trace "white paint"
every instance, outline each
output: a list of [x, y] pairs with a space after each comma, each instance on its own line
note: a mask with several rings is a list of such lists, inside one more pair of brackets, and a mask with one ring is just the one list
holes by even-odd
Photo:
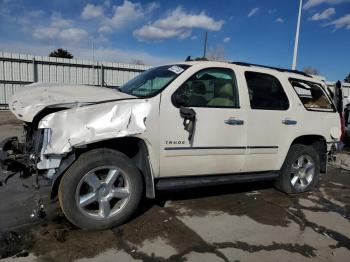
[[88, 86], [84, 85], [68, 85], [48, 83], [38, 83], [29, 85], [24, 89], [15, 93], [15, 95], [10, 98], [9, 105], [10, 110], [21, 120], [28, 122], [31, 122], [35, 116], [42, 110], [47, 107], [57, 107], [70, 108], [79, 106], [83, 104], [91, 104], [98, 102], [121, 99], [136, 98], [133, 96], [119, 92], [115, 89]]
[[144, 100], [130, 100], [126, 101], [120, 101], [100, 104], [82, 107], [78, 107], [67, 110], [61, 111], [48, 115], [41, 120], [39, 124], [39, 128], [50, 128], [53, 132], [50, 140], [44, 153], [45, 155], [52, 154], [63, 154], [71, 151], [72, 147], [91, 143], [107, 139], [128, 136], [143, 133], [146, 129], [145, 122], [149, 113], [151, 108], [149, 103]]

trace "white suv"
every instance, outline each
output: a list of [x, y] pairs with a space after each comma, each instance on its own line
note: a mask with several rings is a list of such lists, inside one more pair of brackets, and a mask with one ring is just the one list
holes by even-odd
[[341, 136], [340, 117], [324, 87], [324, 83], [301, 72], [241, 63], [201, 62], [185, 62], [156, 67], [141, 74], [121, 87], [114, 89], [86, 86], [75, 86], [44, 84], [34, 84], [25, 88], [12, 97], [9, 106], [17, 118], [24, 121], [25, 139], [9, 138], [1, 143], [0, 158], [4, 167], [10, 170], [21, 171], [22, 176], [37, 174], [52, 180], [52, 197], [58, 197], [62, 210], [70, 221], [81, 228], [94, 229], [108, 228], [125, 222], [136, 209], [142, 197], [155, 198], [156, 190], [262, 180], [276, 180], [276, 187], [288, 193], [298, 193], [307, 191], [313, 188], [322, 172], [326, 172], [327, 154], [335, 147]]

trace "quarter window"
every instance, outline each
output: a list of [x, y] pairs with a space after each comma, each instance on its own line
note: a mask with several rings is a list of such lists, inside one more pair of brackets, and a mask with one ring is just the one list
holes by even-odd
[[248, 88], [250, 103], [252, 109], [273, 110], [287, 110], [289, 107], [289, 102], [287, 97], [279, 80], [273, 76], [264, 73], [252, 72], [247, 71], [245, 74], [246, 79]]
[[315, 110], [334, 111], [331, 100], [329, 98], [326, 94], [321, 85], [307, 81], [295, 79], [289, 79], [290, 82], [299, 97], [301, 101], [304, 105], [306, 109], [311, 110]]
[[239, 106], [237, 89], [235, 75], [231, 69], [221, 68], [210, 68], [198, 72], [188, 79], [185, 83], [180, 86], [174, 94], [177, 100], [181, 100], [182, 105], [190, 107], [219, 107], [236, 108]]

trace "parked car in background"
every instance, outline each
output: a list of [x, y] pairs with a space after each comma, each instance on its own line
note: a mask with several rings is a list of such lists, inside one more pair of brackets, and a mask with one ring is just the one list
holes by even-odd
[[110, 89], [86, 86], [76, 86], [33, 84], [12, 97], [9, 106], [18, 119], [22, 120], [25, 132], [25, 140], [15, 137], [9, 138], [1, 143], [0, 158], [4, 167], [27, 175], [36, 174], [50, 180], [52, 184], [52, 197], [58, 197], [63, 212], [70, 221], [79, 227], [89, 229], [100, 229], [109, 228], [125, 222], [137, 208], [142, 197], [155, 198], [157, 190], [253, 181], [274, 180], [277, 188], [289, 194], [302, 193], [310, 190], [317, 184], [320, 174], [326, 172], [327, 157], [335, 148], [341, 136], [340, 119], [335, 106], [327, 93], [323, 82], [300, 72], [243, 63], [233, 63], [194, 61], [155, 67], [141, 74], [118, 89]]

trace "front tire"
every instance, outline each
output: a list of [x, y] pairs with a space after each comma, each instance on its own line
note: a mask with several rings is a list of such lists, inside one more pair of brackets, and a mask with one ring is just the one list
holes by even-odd
[[320, 167], [321, 163], [319, 155], [314, 147], [298, 144], [296, 144], [291, 146], [284, 163], [281, 169], [279, 178], [276, 182], [276, 187], [280, 190], [285, 192], [289, 194], [293, 194], [302, 193], [312, 190], [318, 182], [320, 174]]
[[79, 227], [85, 229], [92, 229], [96, 230], [112, 228], [125, 222], [134, 212], [137, 208], [142, 197], [143, 187], [142, 177], [139, 171], [128, 157], [118, 151], [103, 148], [91, 150], [79, 156], [79, 157], [67, 171], [63, 176], [59, 186], [58, 196], [62, 211], [70, 222]]

